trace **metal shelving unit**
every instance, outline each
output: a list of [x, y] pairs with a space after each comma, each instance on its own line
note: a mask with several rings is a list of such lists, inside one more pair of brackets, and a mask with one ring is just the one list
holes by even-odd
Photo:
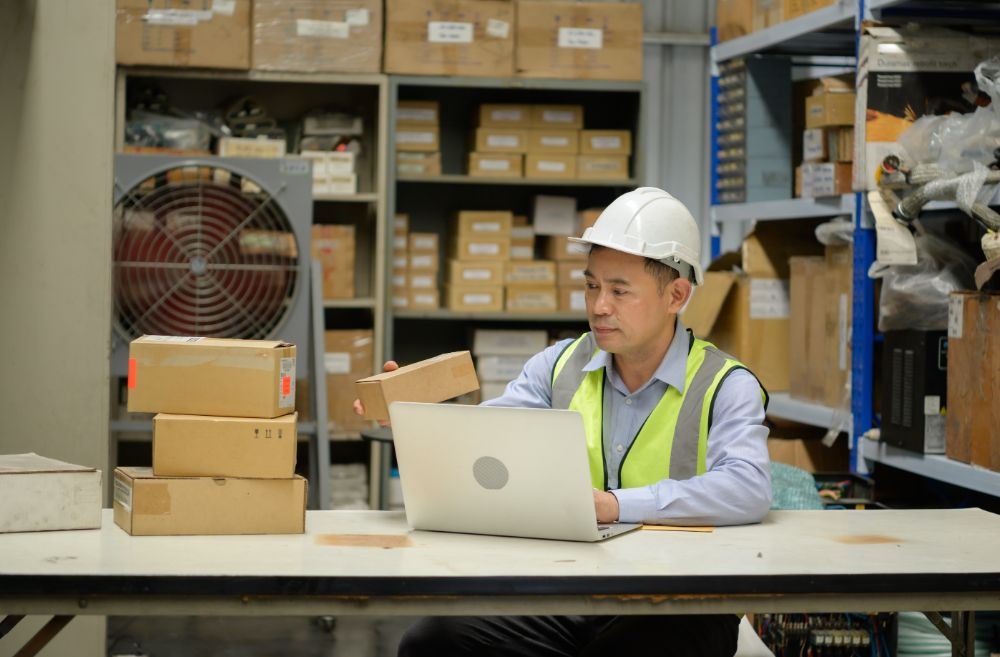
[[[827, 429], [839, 422], [838, 409], [831, 408], [815, 402], [800, 400], [791, 397], [789, 393], [781, 392], [771, 394], [769, 398], [768, 415], [778, 418]], [[846, 430], [850, 433], [851, 429], [849, 425]]]
[[854, 51], [854, 23], [858, 8], [854, 4], [839, 2], [779, 24], [714, 46], [714, 60], [718, 62], [744, 55], [763, 53], [807, 54], [814, 55], [842, 54]]
[[583, 323], [587, 321], [585, 314], [560, 312], [552, 313], [502, 312], [459, 312], [443, 309], [441, 310], [405, 310], [395, 311], [394, 316], [398, 319], [437, 320], [448, 321], [492, 321], [517, 322], [568, 322]]
[[950, 459], [943, 455], [923, 454], [900, 448], [881, 442], [864, 439], [859, 443], [859, 450], [864, 458], [870, 461], [883, 464], [950, 484], [1000, 497], [1000, 473]]
[[494, 178], [456, 174], [445, 174], [437, 176], [415, 176], [409, 175], [399, 176], [395, 179], [399, 183], [477, 185], [486, 186], [492, 185], [513, 186], [547, 186], [570, 187], [635, 187], [640, 183], [634, 178], [619, 180], [582, 180], [576, 179], [570, 180], [535, 178]]

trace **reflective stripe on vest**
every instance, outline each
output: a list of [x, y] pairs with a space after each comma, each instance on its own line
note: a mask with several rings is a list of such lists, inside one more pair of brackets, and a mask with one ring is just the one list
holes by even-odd
[[[619, 481], [620, 488], [641, 487], [668, 478], [678, 480], [688, 479], [705, 472], [707, 468], [707, 446], [715, 395], [723, 380], [735, 370], [747, 368], [706, 341], [696, 339], [689, 335], [690, 345], [687, 359], [684, 394], [670, 385], [642, 426], [622, 460]], [[603, 427], [604, 368], [584, 373], [583, 368], [596, 354], [598, 347], [591, 333], [586, 333], [567, 347], [557, 360], [552, 376], [552, 407], [577, 410], [582, 414], [586, 433], [592, 485], [603, 490], [607, 490], [607, 468], [604, 460]], [[766, 407], [767, 396], [762, 387], [762, 398]]]

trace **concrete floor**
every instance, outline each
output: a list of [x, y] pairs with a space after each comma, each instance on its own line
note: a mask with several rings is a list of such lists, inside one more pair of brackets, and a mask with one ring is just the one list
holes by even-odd
[[108, 622], [108, 652], [109, 656], [142, 655], [149, 657], [394, 657], [400, 636], [415, 619], [398, 617], [388, 618], [339, 618], [253, 617], [109, 617]]

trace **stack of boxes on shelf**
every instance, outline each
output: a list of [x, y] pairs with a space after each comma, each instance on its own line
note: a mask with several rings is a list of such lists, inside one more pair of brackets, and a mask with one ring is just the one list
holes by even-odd
[[114, 474], [114, 522], [131, 535], [303, 533], [307, 488], [305, 479], [295, 474], [297, 440], [295, 403], [295, 346], [283, 342], [189, 337], [144, 336], [131, 343], [129, 358], [129, 411], [155, 412], [153, 436], [153, 468], [119, 467]]
[[441, 174], [440, 131], [440, 114], [438, 101], [401, 101], [397, 104], [395, 137], [396, 145], [396, 165], [398, 176], [437, 176]]
[[474, 332], [473, 347], [482, 400], [494, 399], [502, 395], [507, 383], [517, 378], [528, 359], [548, 346], [548, 336], [545, 330], [500, 330], [478, 329]]
[[475, 149], [468, 154], [468, 175], [476, 177], [507, 178], [520, 178], [524, 176], [524, 155], [528, 149], [528, 131], [532, 126], [531, 106], [511, 104], [485, 104], [479, 107], [476, 126], [472, 140]]
[[397, 309], [431, 310], [440, 308], [441, 296], [438, 281], [438, 274], [440, 269], [439, 238], [437, 233], [429, 232], [416, 232], [409, 229], [409, 216], [405, 214], [397, 214], [394, 220], [393, 247], [393, 263], [391, 279], [391, 304]]
[[355, 297], [355, 225], [314, 224], [312, 228], [311, 243], [311, 254], [313, 259], [318, 260], [321, 264], [323, 276], [323, 289], [322, 296], [324, 300], [350, 299]]
[[302, 122], [302, 137], [299, 143], [300, 155], [312, 161], [313, 179], [313, 194], [318, 197], [356, 194], [358, 190], [356, 152], [350, 148], [363, 135], [363, 122], [362, 117], [330, 112], [316, 111], [306, 115]]
[[509, 211], [459, 211], [452, 220], [448, 248], [449, 258], [445, 294], [448, 308], [453, 311], [470, 312], [495, 312], [504, 310], [504, 285], [506, 266], [511, 257], [511, 236], [513, 224], [513, 214]]
[[782, 22], [790, 20], [824, 7], [836, 4], [836, 0], [718, 0], [716, 4], [716, 23], [717, 35], [720, 42], [736, 38], [777, 25]]
[[840, 78], [825, 78], [818, 81], [812, 93], [805, 101], [805, 130], [803, 134], [803, 164], [796, 170], [795, 193], [797, 197], [811, 198], [844, 194], [851, 191], [854, 142], [854, 120], [856, 99], [852, 84]]

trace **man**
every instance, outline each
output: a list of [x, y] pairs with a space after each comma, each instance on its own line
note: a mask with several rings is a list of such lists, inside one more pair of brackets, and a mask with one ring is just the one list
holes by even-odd
[[[642, 187], [618, 197], [576, 241], [590, 247], [586, 272], [586, 313], [591, 331], [575, 340], [565, 340], [532, 357], [502, 396], [484, 405], [577, 409], [584, 417], [598, 522], [655, 522], [695, 525], [726, 525], [759, 522], [770, 507], [771, 489], [763, 406], [767, 396], [754, 376], [741, 364], [689, 333], [677, 317], [703, 280], [698, 225], [684, 205], [663, 190]], [[739, 619], [736, 615], [688, 616], [427, 618], [410, 628], [400, 644], [399, 655], [652, 655], [730, 657], [735, 653]]]

